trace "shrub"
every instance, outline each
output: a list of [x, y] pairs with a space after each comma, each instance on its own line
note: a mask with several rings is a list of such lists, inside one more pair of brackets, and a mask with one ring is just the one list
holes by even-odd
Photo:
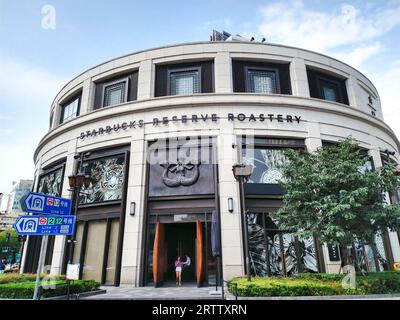
[[235, 293], [235, 282], [237, 285], [237, 296], [244, 296], [254, 297], [261, 296], [315, 296], [332, 295], [355, 294], [361, 294], [364, 292], [360, 289], [350, 290], [342, 289], [341, 282], [329, 281], [323, 281], [297, 278], [253, 278], [251, 282], [248, 282], [246, 278], [239, 277], [241, 278], [235, 278], [230, 281], [229, 280], [228, 289], [231, 293]]
[[[0, 284], [0, 298], [23, 299], [31, 299], [34, 293], [35, 283], [34, 281], [27, 281], [23, 282], [11, 282], [3, 284]], [[45, 284], [47, 285], [54, 284], [56, 289], [43, 289], [44, 282], [40, 286], [41, 297], [52, 297], [66, 295], [67, 293], [67, 283], [63, 280], [58, 280], [51, 282]], [[100, 285], [99, 283], [93, 280], [80, 280], [71, 282], [70, 289], [70, 294], [92, 291], [98, 289]]]
[[[0, 284], [15, 282], [20, 282], [35, 281], [36, 279], [36, 274], [30, 274], [28, 273], [26, 274], [12, 273], [9, 273], [5, 274], [0, 274]], [[65, 276], [63, 275], [59, 275], [52, 278], [55, 280], [65, 280]], [[41, 277], [43, 278], [46, 274], [42, 274]]]
[[239, 277], [231, 279], [228, 283], [228, 291], [233, 294], [237, 293], [238, 296], [260, 297], [261, 296], [313, 296], [336, 295], [375, 294], [400, 293], [400, 272], [387, 271], [383, 272], [368, 273], [364, 275], [356, 275], [356, 289], [343, 289], [341, 281], [345, 275], [341, 274], [300, 274], [295, 278], [270, 277], [270, 278], [253, 278], [249, 283], [245, 277]]

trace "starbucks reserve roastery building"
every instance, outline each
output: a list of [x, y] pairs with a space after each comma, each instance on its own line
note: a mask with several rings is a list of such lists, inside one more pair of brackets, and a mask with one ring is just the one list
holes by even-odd
[[[22, 265], [23, 272], [36, 272], [41, 241], [46, 241], [44, 265], [53, 274], [65, 274], [69, 251], [73, 263], [80, 263], [80, 278], [94, 279], [108, 285], [159, 285], [174, 280], [173, 262], [178, 255], [191, 257], [192, 263], [184, 272], [184, 281], [202, 284], [214, 284], [218, 274], [226, 279], [245, 274], [244, 236], [239, 185], [232, 173], [232, 166], [242, 160], [254, 165], [254, 170], [244, 190], [251, 272], [259, 276], [278, 275], [288, 276], [301, 272], [337, 272], [339, 265], [337, 248], [320, 242], [318, 238], [299, 238], [278, 228], [279, 222], [271, 219], [271, 214], [281, 206], [282, 190], [278, 182], [281, 176], [278, 166], [286, 160], [282, 153], [286, 147], [312, 151], [325, 144], [331, 144], [352, 135], [370, 156], [369, 168], [376, 168], [388, 161], [399, 163], [399, 140], [383, 120], [378, 91], [363, 74], [346, 64], [324, 55], [301, 49], [265, 43], [241, 41], [210, 41], [167, 46], [134, 53], [103, 63], [84, 72], [66, 84], [54, 99], [50, 112], [50, 129], [40, 142], [34, 154], [35, 170], [34, 191], [70, 198], [68, 176], [81, 172], [92, 177], [92, 184], [78, 196], [76, 235], [72, 243], [63, 236], [29, 237], [24, 249]], [[354, 243], [360, 267], [370, 271], [390, 269], [395, 261], [400, 261], [399, 234], [385, 230], [375, 236], [376, 251], [368, 244]], [[213, 257], [211, 241], [216, 225], [221, 238], [221, 258], [217, 260]], [[398, 201], [400, 195], [393, 193], [390, 201]]]

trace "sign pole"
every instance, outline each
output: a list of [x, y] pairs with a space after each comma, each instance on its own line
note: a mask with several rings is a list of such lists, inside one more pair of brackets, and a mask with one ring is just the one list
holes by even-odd
[[41, 245], [39, 258], [37, 270], [37, 274], [34, 292], [33, 299], [33, 300], [37, 300], [38, 296], [38, 295], [40, 280], [42, 265], [44, 253], [46, 240], [47, 237], [43, 235]]

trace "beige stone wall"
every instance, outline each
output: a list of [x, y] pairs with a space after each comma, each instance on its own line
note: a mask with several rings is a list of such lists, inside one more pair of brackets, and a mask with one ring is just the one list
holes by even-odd
[[[243, 274], [243, 261], [238, 186], [232, 175], [231, 167], [237, 160], [237, 153], [231, 146], [242, 133], [276, 137], [304, 137], [308, 150], [314, 150], [320, 146], [322, 140], [337, 141], [351, 135], [364, 147], [368, 148], [376, 166], [380, 163], [379, 150], [389, 149], [395, 151], [397, 160], [400, 144], [393, 132], [383, 121], [379, 103], [379, 96], [373, 84], [358, 71], [332, 58], [305, 50], [268, 44], [252, 43], [212, 43], [206, 42], [166, 47], [136, 53], [112, 60], [86, 71], [67, 84], [56, 97], [52, 105], [55, 115], [52, 129], [40, 142], [34, 156], [37, 173], [44, 167], [63, 158], [67, 158], [63, 192], [63, 196], [69, 197], [67, 176], [73, 172], [73, 154], [79, 152], [124, 144], [130, 146], [130, 159], [121, 274], [121, 284], [138, 285], [141, 262], [144, 211], [147, 141], [158, 138], [185, 136], [211, 135], [217, 137], [217, 154], [219, 166], [219, 187], [222, 230], [223, 270], [225, 279]], [[165, 62], [187, 61], [208, 58], [214, 59], [215, 93], [190, 96], [174, 96], [154, 98], [154, 82], [155, 64]], [[290, 62], [290, 72], [293, 95], [271, 95], [232, 93], [232, 58], [239, 58]], [[111, 107], [93, 111], [94, 82], [115, 73], [134, 69], [139, 69], [138, 100]], [[346, 76], [350, 106], [309, 97], [306, 66], [316, 67]], [[259, 122], [239, 121], [231, 122], [226, 118], [228, 113], [261, 114], [285, 114], [301, 116], [301, 123]], [[62, 125], [57, 125], [60, 112], [59, 104], [78, 90], [82, 90], [81, 116]], [[152, 122], [153, 118], [171, 117], [175, 115], [214, 114], [219, 116], [218, 122], [176, 123], [154, 126]], [[142, 128], [129, 129], [102, 135], [80, 139], [81, 132], [133, 120], [144, 120], [145, 124]], [[60, 271], [64, 245], [63, 237], [56, 237], [51, 272], [57, 275]], [[372, 117], [364, 102], [368, 91], [376, 97], [377, 117]], [[330, 263], [325, 247], [324, 254], [327, 271], [337, 272], [337, 264]], [[396, 258], [400, 258], [400, 249], [395, 237], [391, 236], [392, 245]], [[234, 201], [234, 213], [228, 213], [227, 200], [231, 196]], [[136, 216], [129, 216], [129, 205], [136, 201]]]

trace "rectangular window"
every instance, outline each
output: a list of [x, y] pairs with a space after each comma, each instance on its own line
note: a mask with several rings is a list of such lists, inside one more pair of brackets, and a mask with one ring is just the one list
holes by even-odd
[[247, 80], [248, 92], [271, 94], [278, 93], [278, 79], [277, 72], [272, 70], [265, 70], [247, 69]]
[[192, 70], [175, 70], [169, 71], [169, 86], [170, 90], [169, 91], [170, 95], [188, 95], [202, 92], [200, 91], [200, 69], [194, 69]]
[[336, 102], [340, 102], [339, 86], [336, 83], [320, 79], [321, 93], [323, 99]]
[[104, 86], [103, 101], [103, 107], [105, 107], [119, 104], [123, 103], [127, 101], [127, 85], [128, 79], [126, 79], [122, 81], [117, 81]]
[[62, 106], [62, 112], [61, 119], [60, 123], [63, 123], [73, 119], [79, 115], [80, 97], [81, 96], [79, 96], [68, 103]]
[[344, 104], [349, 105], [348, 97], [346, 87], [346, 80], [341, 76], [328, 73], [324, 73], [319, 71], [312, 68], [307, 67], [307, 74], [309, 86], [310, 94], [311, 97]]

